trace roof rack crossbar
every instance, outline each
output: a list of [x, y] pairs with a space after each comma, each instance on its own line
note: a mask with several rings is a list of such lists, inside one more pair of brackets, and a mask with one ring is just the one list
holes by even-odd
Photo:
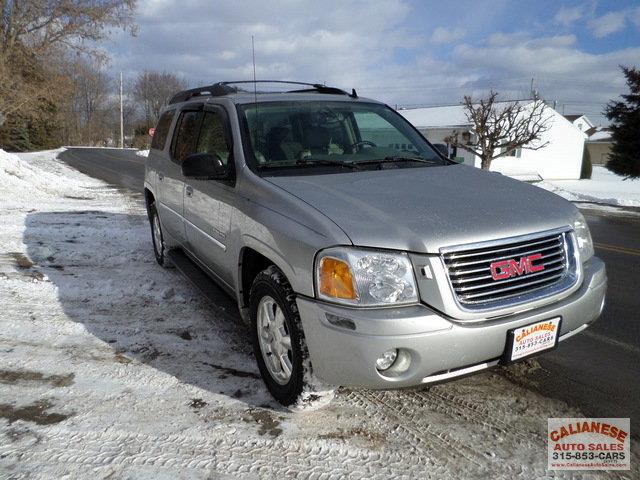
[[287, 84], [304, 86], [312, 88], [292, 90], [285, 93], [301, 93], [317, 91], [321, 93], [338, 94], [349, 95], [348, 93], [341, 89], [317, 83], [312, 83], [293, 81], [271, 80], [246, 80], [242, 81], [234, 81], [220, 82], [221, 84], [226, 85], [241, 84], [264, 83]]
[[311, 88], [291, 90], [283, 93], [299, 93], [316, 92], [330, 94], [347, 95], [356, 98], [355, 90], [350, 94], [338, 88], [316, 83], [309, 83], [293, 81], [271, 80], [243, 80], [239, 81], [230, 81], [220, 82], [210, 85], [186, 90], [176, 93], [168, 103], [172, 104], [186, 101], [194, 97], [201, 96], [222, 96], [238, 92], [242, 90], [232, 85], [241, 84], [269, 83], [297, 85]]
[[223, 96], [232, 93], [236, 93], [238, 89], [219, 83], [215, 84], [186, 90], [179, 92], [173, 96], [169, 102], [171, 104], [183, 102], [197, 96], [209, 95], [212, 96]]

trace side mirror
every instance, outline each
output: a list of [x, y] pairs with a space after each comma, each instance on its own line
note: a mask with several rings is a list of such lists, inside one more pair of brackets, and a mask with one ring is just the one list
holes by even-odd
[[182, 163], [182, 173], [184, 177], [205, 180], [225, 179], [227, 175], [227, 170], [221, 159], [217, 154], [201, 153], [195, 153], [187, 156]]

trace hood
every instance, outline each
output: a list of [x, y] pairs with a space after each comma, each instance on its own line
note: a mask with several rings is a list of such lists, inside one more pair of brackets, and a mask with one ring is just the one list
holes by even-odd
[[570, 225], [577, 210], [573, 205], [560, 197], [537, 187], [494, 173], [462, 165], [446, 166], [380, 170], [337, 174], [267, 177], [267, 180], [314, 207], [336, 223], [350, 238], [354, 245], [429, 253], [438, 253], [438, 248], [532, 233]]

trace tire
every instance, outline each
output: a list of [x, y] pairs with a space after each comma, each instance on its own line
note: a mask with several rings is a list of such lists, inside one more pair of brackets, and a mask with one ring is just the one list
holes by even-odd
[[[310, 366], [308, 360], [309, 356], [297, 306], [295, 302], [295, 293], [283, 273], [276, 266], [270, 266], [256, 276], [251, 287], [249, 303], [253, 346], [256, 359], [262, 378], [273, 397], [285, 407], [298, 402], [306, 385], [305, 377]], [[287, 362], [284, 358], [288, 359], [290, 374], [286, 376]], [[269, 311], [273, 314], [273, 322], [270, 321]], [[290, 349], [286, 348], [288, 336]]]
[[158, 264], [164, 267], [167, 266], [166, 255], [166, 248], [163, 235], [161, 223], [154, 203], [151, 203], [148, 208], [149, 218], [153, 248], [156, 260]]

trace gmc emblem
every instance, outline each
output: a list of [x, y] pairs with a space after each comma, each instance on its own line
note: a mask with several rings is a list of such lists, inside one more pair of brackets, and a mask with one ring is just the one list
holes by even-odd
[[490, 267], [492, 278], [496, 281], [544, 270], [544, 264], [534, 265], [534, 261], [541, 259], [542, 255], [539, 253], [526, 256], [520, 258], [519, 263], [512, 259], [490, 263]]

